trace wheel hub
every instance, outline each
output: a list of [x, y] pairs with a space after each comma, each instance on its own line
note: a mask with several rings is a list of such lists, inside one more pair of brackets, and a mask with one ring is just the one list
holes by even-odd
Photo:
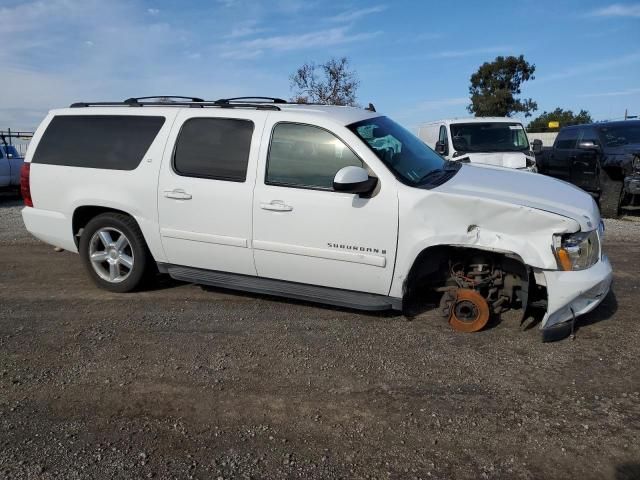
[[485, 327], [489, 320], [490, 316], [489, 306], [485, 298], [479, 292], [469, 289], [458, 289], [453, 292], [448, 292], [444, 295], [449, 295], [454, 299], [451, 306], [449, 316], [449, 322], [454, 330], [462, 332], [475, 332], [480, 330]]

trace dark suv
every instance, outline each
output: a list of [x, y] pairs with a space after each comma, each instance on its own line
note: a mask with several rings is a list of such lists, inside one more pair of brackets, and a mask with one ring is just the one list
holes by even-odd
[[559, 132], [552, 149], [540, 152], [540, 144], [533, 146], [537, 152], [538, 172], [570, 182], [593, 194], [598, 199], [602, 215], [606, 217], [616, 217], [621, 209], [640, 209], [640, 121], [627, 120], [565, 127]]

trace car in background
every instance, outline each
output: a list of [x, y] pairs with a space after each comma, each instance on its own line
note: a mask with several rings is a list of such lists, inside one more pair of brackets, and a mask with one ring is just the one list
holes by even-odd
[[568, 126], [561, 129], [551, 149], [540, 151], [540, 145], [533, 149], [538, 151], [538, 168], [541, 173], [569, 182], [592, 194], [598, 200], [602, 216], [607, 217], [616, 217], [622, 209], [640, 209], [640, 120], [627, 120], [623, 121]]
[[431, 122], [421, 125], [418, 130], [418, 137], [448, 160], [468, 162], [535, 172], [536, 168], [535, 156], [532, 151], [523, 125], [519, 122], [507, 117], [478, 117], [461, 119], [448, 119]]
[[0, 144], [0, 190], [18, 189], [20, 186], [20, 172], [24, 160], [15, 147], [15, 146], [6, 144], [4, 145]]

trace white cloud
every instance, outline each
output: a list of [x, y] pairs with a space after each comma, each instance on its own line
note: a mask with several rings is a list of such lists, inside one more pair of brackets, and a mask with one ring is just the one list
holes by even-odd
[[615, 91], [611, 91], [605, 92], [591, 93], [579, 95], [579, 97], [610, 97], [623, 96], [640, 94], [640, 88], [632, 88], [623, 90]]
[[380, 34], [382, 32], [373, 32], [351, 33], [347, 27], [339, 27], [330, 29], [314, 31], [300, 34], [272, 36], [225, 44], [222, 49], [221, 56], [224, 58], [232, 58], [243, 59], [254, 58], [267, 51], [287, 51], [307, 49], [317, 47], [324, 47], [340, 45], [361, 41], [372, 38]]
[[468, 97], [453, 97], [451, 98], [447, 98], [435, 100], [430, 100], [422, 102], [418, 104], [418, 110], [436, 110], [451, 106], [467, 105], [470, 101]]
[[232, 31], [225, 37], [230, 39], [234, 39], [252, 36], [268, 31], [264, 28], [257, 27], [258, 22], [255, 20], [250, 20], [238, 24], [232, 28]]
[[608, 70], [612, 68], [627, 65], [640, 63], [640, 51], [635, 53], [629, 54], [603, 61], [591, 62], [575, 65], [560, 71], [548, 75], [540, 74], [536, 74], [536, 83], [540, 83], [550, 81], [563, 79], [573, 77], [580, 75], [586, 75], [597, 71]]
[[160, 10], [156, 8], [148, 8], [147, 11], [149, 14], [154, 16], [159, 14]]
[[377, 5], [372, 7], [349, 10], [329, 18], [330, 21], [339, 22], [343, 22], [345, 23], [354, 21], [363, 17], [369, 15], [382, 12], [389, 7], [385, 5]]
[[591, 12], [590, 16], [605, 17], [640, 17], [640, 4], [621, 4], [617, 3], [601, 8], [597, 9]]
[[436, 53], [429, 55], [430, 58], [455, 58], [471, 56], [485, 54], [498, 53], [507, 54], [515, 50], [515, 47], [503, 46], [497, 46], [493, 47], [489, 47], [473, 49], [457, 50], [444, 51]]

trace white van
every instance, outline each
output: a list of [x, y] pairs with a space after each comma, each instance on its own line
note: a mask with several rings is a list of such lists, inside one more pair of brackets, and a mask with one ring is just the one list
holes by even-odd
[[537, 171], [535, 157], [532, 151], [523, 125], [514, 119], [505, 117], [478, 117], [476, 118], [448, 119], [422, 124], [418, 130], [418, 136], [429, 146], [449, 160], [462, 161], [535, 172]]
[[291, 104], [279, 99], [248, 99], [208, 101], [193, 99], [168, 102], [139, 99], [108, 103], [81, 103], [49, 113], [35, 133], [22, 170], [23, 218], [28, 231], [43, 241], [79, 254], [95, 284], [116, 293], [139, 289], [148, 272], [161, 271], [179, 280], [364, 309], [402, 309], [406, 299], [439, 294], [442, 312], [456, 331], [477, 331], [506, 309], [544, 308], [541, 326], [545, 340], [568, 334], [574, 318], [595, 308], [609, 291], [612, 268], [601, 247], [600, 212], [591, 196], [571, 185], [546, 176], [505, 169], [491, 169], [447, 161], [387, 116], [358, 108]]

